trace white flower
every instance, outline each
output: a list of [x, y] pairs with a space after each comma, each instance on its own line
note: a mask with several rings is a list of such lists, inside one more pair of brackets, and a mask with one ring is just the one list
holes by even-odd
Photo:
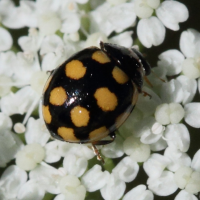
[[3, 195], [4, 199], [13, 199], [17, 198], [17, 195], [21, 186], [23, 186], [26, 182], [28, 177], [26, 172], [15, 165], [11, 165], [5, 170], [1, 177], [0, 182], [0, 194]]
[[91, 18], [92, 22], [90, 31], [94, 33], [99, 31], [105, 33], [107, 37], [108, 36], [114, 31], [118, 32], [122, 32], [125, 29], [133, 25], [136, 19], [136, 15], [133, 11], [133, 3], [125, 3], [114, 6], [112, 6], [108, 3], [106, 2], [100, 6], [94, 11], [91, 12]]
[[21, 200], [25, 200], [30, 199], [28, 200], [33, 200], [38, 199], [36, 200], [41, 200], [43, 199], [45, 194], [45, 190], [40, 186], [42, 185], [39, 185], [37, 181], [33, 180], [30, 180], [26, 182], [19, 190], [17, 197], [17, 199]]
[[180, 51], [173, 49], [169, 50], [168, 50], [160, 54], [159, 57], [158, 66], [160, 66], [166, 69], [167, 70], [167, 74], [168, 76], [172, 76], [178, 74], [182, 71], [182, 62], [184, 61], [184, 57], [182, 53]]
[[124, 193], [125, 189], [126, 189], [126, 185], [124, 181], [122, 181], [117, 178], [112, 174], [111, 173], [109, 180], [108, 180], [106, 185], [100, 190], [102, 197], [106, 200], [120, 199]]
[[138, 37], [143, 45], [148, 48], [150, 48], [152, 45], [157, 46], [161, 44], [164, 40], [165, 36], [165, 32], [166, 32], [165, 28], [159, 19], [153, 16], [147, 19], [141, 19], [139, 23], [138, 24], [137, 29], [137, 33]]
[[180, 189], [184, 189], [176, 196], [176, 200], [180, 200], [181, 197], [186, 199], [187, 197], [192, 199], [196, 199], [196, 197], [192, 194], [194, 194], [200, 191], [200, 164], [199, 160], [200, 156], [200, 150], [198, 150], [194, 156], [194, 157], [190, 166], [183, 166], [176, 170], [175, 175], [175, 180], [177, 184]]
[[102, 172], [101, 167], [98, 165], [94, 165], [93, 167], [86, 172], [83, 176], [81, 180], [82, 184], [86, 187], [87, 191], [88, 191], [92, 192], [100, 189], [104, 187], [109, 180], [110, 176], [109, 172], [107, 171]]
[[37, 144], [39, 143], [34, 143], [26, 146], [20, 151], [17, 153], [16, 158], [16, 162], [17, 166], [24, 170], [30, 170], [34, 169], [37, 165], [39, 163], [43, 160], [45, 156], [45, 152], [41, 145]]
[[143, 167], [145, 171], [150, 178], [156, 178], [160, 177], [166, 167], [170, 164], [170, 160], [168, 158], [158, 154], [152, 154], [146, 162], [145, 160]]
[[163, 102], [168, 103], [174, 102], [179, 103], [181, 103], [183, 101], [184, 97], [184, 92], [182, 86], [182, 85], [178, 80], [174, 79], [172, 79], [172, 80], [166, 83], [163, 83], [161, 88], [160, 91], [160, 95]]
[[170, 171], [174, 172], [180, 168], [182, 166], [190, 166], [191, 164], [191, 159], [188, 154], [183, 152], [178, 149], [172, 147], [168, 147], [165, 149], [164, 156], [167, 157], [171, 161], [169, 165], [167, 167]]
[[117, 137], [116, 137], [115, 141], [107, 145], [103, 146], [102, 150], [101, 148], [101, 153], [108, 158], [117, 158], [123, 156], [124, 152], [123, 151], [123, 141], [121, 137], [119, 136]]
[[175, 31], [179, 30], [179, 22], [183, 22], [187, 20], [189, 16], [189, 15], [187, 7], [183, 4], [179, 2], [175, 1], [163, 1], [160, 6], [156, 9], [156, 13], [158, 17], [166, 27], [170, 29]]
[[46, 128], [46, 127], [43, 120], [41, 119], [37, 119], [36, 121], [33, 117], [29, 118], [26, 128], [27, 128], [25, 133], [25, 137], [27, 144], [36, 143], [38, 143], [42, 145], [43, 147], [46, 144], [50, 137], [50, 135]]
[[54, 200], [65, 200], [69, 199], [78, 200], [83, 200], [85, 199], [86, 191], [85, 187], [83, 186], [77, 177], [71, 175], [67, 175], [67, 176], [62, 177], [59, 183], [59, 187], [61, 192], [61, 194], [57, 196]]
[[[186, 21], [189, 15], [186, 6], [176, 1], [164, 1], [160, 4], [159, 0], [154, 1], [140, 0], [135, 0], [134, 3], [135, 3], [134, 8], [135, 12], [138, 17], [142, 18], [139, 22], [137, 28], [137, 33], [138, 37], [143, 45], [149, 49], [152, 45], [157, 46], [161, 44], [164, 40], [165, 36], [165, 26], [170, 29], [175, 30], [179, 30], [179, 22], [183, 22]], [[151, 16], [153, 13], [154, 9], [156, 9], [156, 13], [157, 17]]]
[[155, 194], [159, 196], [167, 196], [174, 193], [177, 189], [178, 188], [175, 182], [174, 177], [174, 173], [173, 173], [169, 171], [163, 171], [163, 173], [159, 176], [161, 177], [155, 177], [151, 178], [151, 177], [147, 180], [148, 188]]
[[112, 170], [112, 174], [114, 174], [118, 179], [123, 181], [125, 182], [129, 182], [133, 181], [136, 177], [138, 173], [139, 169], [139, 165], [130, 157], [128, 156], [124, 158], [118, 163], [118, 165]]
[[[58, 194], [60, 193], [59, 182], [61, 179], [65, 174], [59, 169], [57, 169], [47, 164], [42, 162], [42, 163], [32, 170], [29, 172], [30, 181], [32, 181], [43, 190], [50, 193], [54, 194]], [[36, 190], [35, 194], [39, 193], [40, 189], [39, 191]]]
[[64, 157], [63, 164], [63, 166], [66, 171], [66, 175], [67, 174], [73, 175], [78, 177], [82, 176], [86, 169], [88, 164], [87, 159], [84, 157], [79, 157], [73, 154], [69, 153]]
[[22, 141], [18, 138], [16, 134], [15, 134], [10, 130], [12, 126], [12, 122], [10, 118], [5, 114], [1, 112], [0, 113], [0, 167], [5, 167], [7, 163], [13, 159], [15, 159], [14, 158], [19, 150], [23, 147], [23, 145]]
[[169, 123], [174, 124], [179, 123], [184, 116], [185, 113], [183, 108], [180, 104], [176, 103], [172, 103], [168, 104], [162, 104], [157, 107], [155, 111], [155, 119], [160, 123], [164, 125], [171, 124]]
[[183, 63], [183, 74], [188, 77], [192, 79], [195, 79], [200, 77], [200, 61], [199, 63], [200, 55], [200, 33], [193, 29], [189, 29], [186, 31], [182, 32], [180, 40], [180, 48], [183, 53], [186, 57], [185, 61]]
[[187, 192], [195, 194], [196, 193], [200, 191], [200, 173], [192, 170], [190, 167], [180, 167], [175, 173], [175, 180], [177, 184], [180, 189], [185, 189]]
[[200, 128], [200, 119], [199, 121], [200, 117], [199, 119], [200, 115], [200, 103], [190, 103], [186, 105], [185, 106], [185, 121], [191, 126], [196, 128]]
[[185, 191], [186, 190], [181, 190], [175, 198], [175, 200], [198, 200], [196, 196], [192, 194]]
[[137, 186], [125, 194], [122, 200], [132, 200], [134, 196], [135, 199], [144, 200], [148, 199], [149, 200], [153, 200], [154, 198], [153, 193], [151, 191], [147, 190], [146, 191], [146, 186], [144, 185], [139, 185]]
[[185, 152], [189, 149], [190, 143], [190, 136], [189, 132], [187, 128], [184, 124], [171, 124], [173, 125], [168, 125], [166, 129], [165, 134], [166, 141], [168, 144], [168, 146], [173, 148], [178, 149], [183, 152]]
[[13, 40], [10, 33], [5, 29], [1, 27], [0, 28], [0, 51], [5, 51], [10, 49], [13, 43]]
[[137, 162], [143, 162], [147, 160], [149, 158], [150, 154], [150, 146], [148, 144], [144, 144], [140, 142], [140, 139], [132, 136], [131, 136], [127, 138], [126, 139], [123, 144], [124, 150], [124, 152]]

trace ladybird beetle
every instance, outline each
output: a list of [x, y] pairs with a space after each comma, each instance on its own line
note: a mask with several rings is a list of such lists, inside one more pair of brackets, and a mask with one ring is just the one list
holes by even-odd
[[[60, 66], [53, 71], [48, 79], [43, 92], [42, 110], [45, 123], [49, 131], [54, 138], [72, 143], [92, 143], [96, 154], [98, 154], [95, 145], [102, 145], [110, 143], [115, 140], [115, 131], [127, 118], [135, 106], [138, 96], [142, 91], [143, 77], [150, 74], [151, 68], [147, 61], [143, 58], [142, 54], [133, 48], [127, 48], [114, 44], [100, 42], [100, 48], [92, 46], [81, 51], [73, 55]], [[108, 141], [103, 138], [110, 136]]]

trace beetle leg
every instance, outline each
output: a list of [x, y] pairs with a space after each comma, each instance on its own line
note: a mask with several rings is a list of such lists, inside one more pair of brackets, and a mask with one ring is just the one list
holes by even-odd
[[99, 151], [94, 144], [92, 144], [92, 148], [94, 153], [97, 157], [97, 159], [103, 163], [104, 164], [105, 164], [104, 160], [101, 155]]
[[52, 75], [55, 70], [54, 68], [54, 70], [50, 70], [46, 71], [46, 73]]
[[144, 91], [142, 91], [142, 93], [144, 97], [149, 96], [150, 99], [153, 97], [148, 93]]
[[104, 140], [96, 141], [92, 143], [92, 148], [94, 152], [94, 153], [97, 157], [98, 160], [102, 161], [103, 165], [105, 163], [104, 160], [99, 152], [99, 151], [96, 147], [96, 145], [105, 145], [111, 143], [115, 140], [116, 137], [115, 132], [111, 132], [109, 135], [111, 139], [109, 140]]
[[153, 87], [152, 83], [151, 83], [147, 77], [148, 76], [144, 76], [144, 79], [149, 86], [152, 87]]

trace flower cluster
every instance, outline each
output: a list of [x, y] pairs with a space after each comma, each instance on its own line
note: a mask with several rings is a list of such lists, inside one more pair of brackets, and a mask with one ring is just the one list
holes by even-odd
[[[105, 1], [79, 0], [44, 0], [28, 1], [20, 0], [17, 7], [12, 0], [0, 0], [0, 166], [3, 170], [0, 180], [0, 200], [31, 200], [47, 198], [57, 200], [83, 200], [99, 190], [103, 199], [110, 200], [154, 199], [154, 195], [167, 196], [178, 191], [174, 200], [181, 200], [185, 199], [198, 200], [196, 195], [200, 190], [200, 149], [194, 154], [192, 160], [187, 152], [190, 146], [190, 138], [191, 134], [188, 127], [200, 128], [200, 102], [192, 102], [195, 95], [200, 93], [200, 33], [193, 29], [184, 30], [180, 37], [180, 49], [171, 49], [159, 54], [157, 63], [148, 79], [151, 84], [145, 83], [143, 89], [149, 96], [140, 95], [134, 110], [124, 124], [119, 128], [116, 140], [112, 143], [99, 148], [106, 161], [104, 167], [96, 159], [90, 144], [86, 145], [73, 144], [56, 140], [51, 140], [50, 135], [44, 124], [41, 112], [41, 98], [44, 85], [48, 77], [48, 72], [54, 69], [74, 53], [89, 46], [99, 46], [100, 41], [115, 43], [127, 47], [132, 47], [136, 42], [132, 40], [136, 33], [141, 48], [148, 48], [162, 44], [165, 38], [166, 28], [175, 31], [179, 30], [179, 23], [187, 20], [189, 16], [187, 7], [178, 1], [142, 0], [109, 0]], [[126, 192], [127, 182], [130, 186], [139, 174], [139, 168], [143, 168], [148, 177], [145, 185], [141, 184]], [[19, 29], [27, 27], [28, 34], [19, 37], [17, 43], [21, 49], [14, 45], [15, 38], [11, 36], [10, 29]]]

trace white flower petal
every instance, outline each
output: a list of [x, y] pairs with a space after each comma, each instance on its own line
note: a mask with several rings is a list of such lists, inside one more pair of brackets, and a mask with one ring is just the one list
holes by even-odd
[[66, 171], [67, 174], [73, 175], [78, 177], [82, 176], [86, 169], [88, 164], [87, 159], [83, 157], [80, 158], [73, 154], [69, 153], [65, 156], [65, 157], [63, 161], [63, 166]]
[[180, 104], [176, 103], [171, 103], [169, 104], [162, 104], [157, 107], [155, 113], [155, 119], [161, 124], [166, 125], [170, 123], [175, 124], [180, 122], [183, 118], [185, 113], [183, 108]]
[[8, 115], [17, 114], [23, 114], [28, 111], [33, 102], [33, 101], [37, 100], [37, 97], [39, 100], [39, 97], [37, 93], [29, 86], [26, 86], [24, 87], [16, 92], [17, 93], [11, 93], [1, 98], [1, 110]]
[[130, 155], [132, 159], [133, 159], [137, 162], [143, 162], [147, 160], [149, 158], [150, 154], [150, 146], [148, 144], [144, 144], [140, 142], [140, 139], [132, 136], [131, 136], [127, 138], [126, 139], [123, 144], [124, 152], [128, 155]]
[[182, 64], [183, 65], [183, 69], [182, 71], [184, 75], [191, 79], [195, 79], [200, 77], [200, 72], [199, 61], [198, 57], [197, 59], [193, 58], [187, 58], [187, 60], [186, 58]]
[[183, 75], [179, 76], [178, 76], [176, 80], [177, 80], [182, 84], [183, 94], [183, 99], [182, 103], [184, 104], [188, 103], [192, 101], [196, 93], [197, 88], [197, 84], [196, 80], [192, 79], [189, 78]]
[[38, 17], [38, 27], [42, 34], [44, 35], [48, 35], [53, 34], [58, 30], [61, 28], [61, 19], [55, 14], [57, 13], [51, 12], [49, 11], [44, 13], [39, 16]]
[[110, 38], [109, 41], [112, 43], [120, 45], [128, 48], [132, 47], [133, 40], [132, 37], [133, 32], [131, 31], [126, 31], [122, 33]]
[[179, 30], [179, 22], [183, 22], [187, 20], [189, 16], [188, 10], [186, 6], [183, 4], [179, 2], [175, 1], [165, 1], [163, 2], [162, 2], [158, 9], [157, 8], [156, 13], [158, 17], [166, 27], [170, 29], [175, 31]]
[[[9, 130], [4, 130], [0, 128], [1, 132], [0, 130], [0, 167], [5, 167], [8, 162], [15, 158], [16, 155], [19, 150], [23, 147], [23, 143], [22, 142], [17, 135], [13, 133]], [[6, 122], [6, 120], [1, 121], [4, 122]]]
[[174, 79], [172, 79], [172, 80], [166, 83], [163, 83], [161, 89], [160, 93], [162, 101], [166, 103], [169, 103], [174, 102], [179, 103], [183, 101], [183, 90], [182, 85], [178, 80]]
[[63, 20], [62, 26], [60, 30], [61, 32], [66, 33], [74, 33], [78, 31], [80, 27], [80, 17], [75, 13], [68, 13], [65, 17], [64, 22]]
[[183, 53], [187, 58], [199, 56], [200, 54], [200, 33], [197, 31], [193, 29], [188, 29], [187, 31], [183, 31], [180, 38], [180, 48]]
[[135, 0], [134, 3], [134, 10], [136, 14], [139, 18], [149, 18], [152, 14], [154, 10], [149, 6], [147, 1], [143, 0]]
[[49, 35], [45, 37], [41, 45], [40, 53], [41, 55], [46, 54], [51, 52], [55, 52], [56, 48], [60, 46], [63, 46], [64, 44], [61, 38], [62, 37], [57, 36], [59, 35], [52, 34], [54, 35]]
[[0, 51], [5, 51], [10, 49], [13, 43], [13, 40], [11, 34], [5, 29], [1, 27], [0, 28]]
[[98, 8], [91, 12], [91, 19], [92, 19], [91, 23], [90, 32], [102, 32], [107, 35], [106, 36], [110, 35], [113, 31], [120, 32], [121, 32], [125, 29], [133, 25], [136, 19], [136, 14], [133, 12], [134, 8], [134, 4], [132, 3], [126, 3], [120, 4], [116, 6], [112, 6], [107, 2], [105, 2], [105, 3], [99, 6]]
[[182, 166], [184, 167], [180, 167], [175, 173], [174, 179], [175, 179], [177, 185], [180, 189], [184, 189], [186, 187], [191, 176], [193, 171], [192, 170], [190, 167]]
[[151, 151], [160, 151], [166, 149], [167, 145], [166, 141], [161, 137], [156, 143], [150, 144], [150, 147]]
[[166, 142], [167, 142], [169, 147], [175, 148], [181, 150], [179, 151], [185, 152], [189, 149], [190, 143], [190, 136], [189, 132], [187, 128], [184, 124], [175, 124], [173, 125], [168, 125], [166, 129], [165, 134]]
[[[7, 76], [9, 77], [13, 75], [13, 66], [15, 66], [16, 58], [16, 56], [14, 52], [12, 51], [8, 51], [6, 52], [0, 52], [0, 74], [3, 75]], [[8, 69], [10, 70], [7, 70]]]
[[167, 167], [169, 170], [175, 172], [177, 170], [182, 166], [190, 166], [191, 164], [191, 158], [185, 153], [180, 151], [180, 150], [173, 148], [168, 147], [168, 149], [167, 147], [164, 153], [164, 156], [170, 159], [171, 162], [170, 163]]
[[143, 115], [143, 117], [150, 116], [153, 114], [157, 106], [162, 102], [160, 98], [153, 90], [148, 88], [149, 87], [143, 87], [143, 91], [144, 91], [151, 95], [152, 98], [148, 97], [150, 96], [139, 95], [138, 100], [136, 104], [136, 107], [140, 110], [142, 111]]
[[26, 172], [15, 165], [11, 165], [5, 170], [1, 177], [0, 181], [1, 189], [3, 189], [4, 193], [5, 196], [9, 199], [16, 198], [18, 192], [20, 187], [27, 181], [27, 174]]
[[46, 144], [50, 137], [50, 135], [45, 125], [43, 120], [41, 119], [37, 119], [36, 121], [33, 117], [29, 118], [26, 128], [26, 131], [25, 136], [27, 144], [36, 143], [38, 143], [42, 145], [43, 147]]
[[150, 17], [149, 19], [141, 19], [138, 24], [137, 29], [137, 33], [138, 37], [141, 42], [145, 47], [150, 48], [152, 45], [157, 46], [161, 44], [164, 40], [165, 36], [165, 28], [158, 18], [154, 17]]
[[199, 192], [200, 190], [200, 173], [195, 171], [193, 171], [191, 175], [189, 180], [188, 181], [187, 186], [186, 184], [185, 190], [190, 193], [195, 194]]
[[154, 154], [156, 153], [152, 154], [148, 160], [144, 162], [144, 163], [143, 167], [148, 176], [152, 178], [156, 178], [160, 177], [160, 176], [163, 172], [164, 169], [170, 164], [170, 160], [166, 157], [159, 154]]
[[24, 150], [19, 151], [16, 156], [16, 162], [17, 166], [18, 166], [22, 169], [27, 170], [31, 170], [35, 168], [37, 164], [41, 162], [44, 158], [45, 156], [45, 152], [43, 148], [40, 144], [36, 143], [34, 143], [32, 144], [27, 145], [22, 149]]
[[45, 194], [45, 192], [43, 188], [41, 187], [40, 186], [37, 182], [33, 180], [30, 180], [24, 184], [20, 189], [18, 193], [18, 196], [17, 196], [19, 200], [28, 200], [26, 199], [31, 200], [42, 200]]
[[132, 200], [134, 196], [134, 199], [141, 200], [153, 200], [154, 198], [153, 193], [151, 191], [147, 190], [146, 191], [146, 186], [144, 185], [139, 185], [135, 187], [125, 194], [122, 200]]
[[93, 167], [86, 172], [83, 176], [81, 180], [82, 184], [86, 187], [87, 191], [92, 192], [93, 192], [100, 189], [106, 185], [106, 184], [109, 180], [110, 175], [109, 172], [106, 171], [102, 172], [101, 167], [100, 165], [94, 165]]
[[182, 71], [182, 62], [184, 61], [184, 57], [182, 53], [180, 51], [173, 49], [172, 50], [168, 50], [159, 55], [159, 59], [160, 59], [158, 62], [158, 66], [164, 67], [167, 71], [167, 75], [170, 76], [172, 76], [178, 74]]
[[133, 181], [136, 177], [138, 173], [139, 169], [139, 165], [132, 159], [128, 156], [124, 158], [123, 158], [112, 171], [112, 175], [113, 174], [119, 179], [125, 182], [129, 182]]
[[181, 190], [175, 198], [174, 200], [198, 200], [198, 198], [194, 195], [185, 191], [186, 190]]
[[13, 125], [12, 122], [11, 118], [4, 113], [0, 112], [0, 133], [2, 133], [7, 129], [11, 129], [12, 125]]
[[191, 168], [199, 172], [200, 172], [200, 150], [198, 150], [195, 154], [192, 161], [191, 166]]
[[195, 128], [200, 128], [200, 103], [190, 103], [186, 105], [185, 106], [185, 119], [186, 123], [187, 123], [191, 126]]
[[126, 189], [126, 185], [125, 182], [122, 181], [118, 179], [113, 175], [111, 173], [111, 175], [108, 181], [107, 180], [107, 184], [100, 190], [102, 196], [105, 200], [109, 200], [120, 199], [124, 193], [125, 189]]
[[55, 168], [45, 163], [41, 163], [41, 165], [38, 165], [35, 169], [31, 170], [29, 174], [30, 180], [32, 180], [36, 181], [37, 184], [46, 191], [53, 194], [57, 194], [60, 193], [60, 188], [59, 190], [58, 184], [60, 180], [64, 174]]
[[84, 200], [85, 199], [86, 191], [85, 187], [83, 186], [77, 177], [70, 175], [64, 177], [60, 180], [59, 185], [61, 192], [61, 193], [65, 195], [66, 199], [80, 200]]
[[119, 136], [117, 136], [114, 142], [111, 143], [102, 147], [101, 152], [105, 157], [110, 158], [117, 158], [123, 156], [124, 152], [123, 151], [123, 141], [121, 137]]
[[42, 64], [42, 70], [45, 71], [51, 71], [55, 69], [55, 68], [59, 66], [66, 60], [67, 56], [67, 55], [64, 56], [60, 55], [56, 55], [56, 54], [51, 52], [51, 53], [44, 54], [46, 55], [43, 57]]
[[57, 141], [50, 141], [52, 142], [48, 142], [45, 146], [45, 150], [46, 154], [45, 157], [45, 162], [49, 163], [53, 163], [59, 161], [61, 158], [61, 153], [59, 152], [58, 145]]
[[174, 193], [177, 189], [177, 186], [174, 180], [174, 175], [173, 173], [168, 171], [164, 171], [159, 178], [150, 178], [147, 180], [148, 188], [155, 194], [159, 196], [167, 196]]

